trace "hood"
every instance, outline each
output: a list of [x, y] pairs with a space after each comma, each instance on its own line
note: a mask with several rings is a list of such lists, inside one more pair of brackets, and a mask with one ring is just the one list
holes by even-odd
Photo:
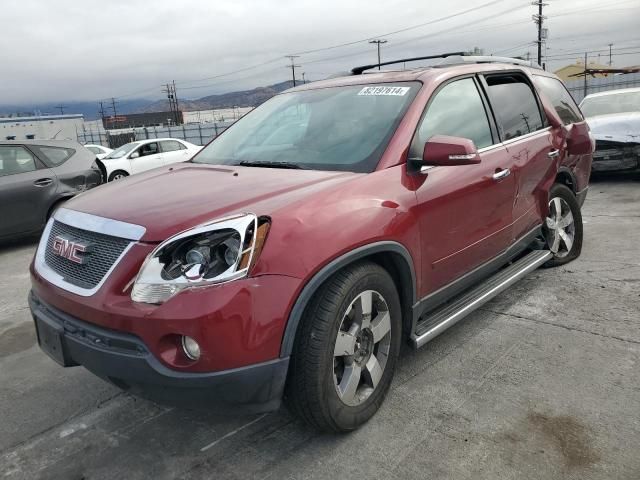
[[76, 197], [65, 204], [65, 208], [143, 226], [147, 229], [142, 241], [158, 242], [193, 226], [237, 213], [250, 212], [260, 215], [270, 215], [313, 194], [362, 175], [349, 172], [337, 172], [195, 164], [185, 163], [154, 170], [101, 186]]
[[611, 141], [640, 143], [640, 112], [624, 113], [603, 115], [586, 118], [590, 128], [594, 137], [598, 140], [607, 140]]

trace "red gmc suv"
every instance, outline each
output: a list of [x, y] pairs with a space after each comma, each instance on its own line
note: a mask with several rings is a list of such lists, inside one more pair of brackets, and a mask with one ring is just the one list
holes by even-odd
[[156, 401], [193, 407], [256, 412], [277, 409], [283, 399], [294, 412], [319, 429], [342, 432], [356, 428], [375, 414], [389, 389], [403, 339], [418, 348], [537, 267], [565, 264], [580, 255], [583, 234], [580, 207], [586, 195], [593, 143], [581, 113], [559, 79], [535, 66], [518, 60], [448, 54], [435, 66], [410, 70], [363, 73], [372, 66], [355, 68], [352, 75], [303, 85], [272, 98], [233, 125], [187, 163], [164, 167], [96, 188], [70, 201], [48, 222], [31, 267], [32, 289], [29, 300], [41, 348], [63, 367], [79, 365], [122, 388]]

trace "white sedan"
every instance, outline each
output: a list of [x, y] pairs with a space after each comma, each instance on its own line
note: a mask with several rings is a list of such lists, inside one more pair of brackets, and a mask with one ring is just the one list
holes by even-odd
[[105, 147], [101, 145], [92, 144], [88, 144], [83, 146], [95, 154], [98, 159], [102, 159], [112, 152], [113, 152], [113, 150], [109, 148]]
[[161, 138], [132, 142], [124, 145], [115, 150], [101, 160], [105, 170], [103, 174], [108, 181], [118, 180], [125, 177], [169, 164], [187, 161], [193, 157], [202, 147], [190, 143], [180, 139]]

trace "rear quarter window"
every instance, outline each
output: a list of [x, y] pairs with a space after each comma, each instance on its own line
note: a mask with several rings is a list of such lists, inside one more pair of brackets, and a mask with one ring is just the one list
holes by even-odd
[[517, 74], [502, 74], [485, 76], [490, 101], [495, 114], [502, 141], [513, 139], [536, 131], [545, 128], [537, 100], [530, 86], [522, 76]]
[[534, 76], [534, 82], [537, 88], [550, 100], [564, 125], [580, 122], [583, 120], [582, 115], [577, 105], [562, 82], [556, 78], [539, 76]]
[[56, 167], [61, 165], [64, 163], [75, 154], [75, 150], [70, 148], [47, 146], [31, 146], [31, 147], [48, 167]]

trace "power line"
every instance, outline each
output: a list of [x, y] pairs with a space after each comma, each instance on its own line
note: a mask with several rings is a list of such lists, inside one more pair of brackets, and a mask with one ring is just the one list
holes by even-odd
[[362, 39], [343, 43], [330, 46], [303, 51], [294, 52], [295, 55], [303, 55], [349, 46], [361, 43], [367, 42], [378, 37], [385, 37], [430, 25], [478, 10], [501, 2], [505, 0], [492, 0], [492, 1], [464, 10], [419, 24], [394, 31], [372, 36]]

